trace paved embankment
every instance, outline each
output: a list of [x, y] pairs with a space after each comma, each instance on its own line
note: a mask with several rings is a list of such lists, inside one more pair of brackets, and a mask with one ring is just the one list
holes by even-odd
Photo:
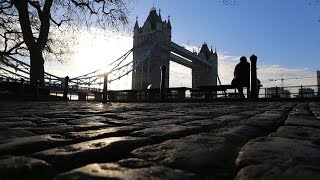
[[264, 179], [320, 179], [320, 102], [223, 102], [201, 103], [131, 103], [112, 103], [108, 104], [79, 102], [0, 102], [0, 179], [99, 179], [103, 178], [128, 179]]

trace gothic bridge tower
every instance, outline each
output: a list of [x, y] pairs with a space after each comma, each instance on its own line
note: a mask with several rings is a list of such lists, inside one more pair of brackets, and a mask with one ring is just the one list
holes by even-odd
[[[160, 10], [158, 14], [155, 8], [152, 8], [147, 18], [142, 27], [139, 27], [137, 20], [134, 27], [133, 48], [133, 61], [135, 69], [133, 69], [132, 76], [132, 89], [135, 90], [146, 89], [150, 84], [154, 88], [160, 88], [160, 67], [164, 65], [167, 67], [166, 76], [166, 83], [165, 85], [168, 89], [169, 85], [169, 69], [171, 38], [171, 27], [170, 20], [166, 21], [162, 21]], [[150, 49], [155, 43], [157, 44], [153, 52], [150, 57], [149, 57], [136, 67], [136, 65], [140, 57], [144, 54], [146, 50]]]
[[200, 86], [216, 86], [217, 84], [218, 70], [218, 57], [216, 52], [217, 51], [213, 52], [212, 47], [210, 51], [206, 43], [204, 43], [201, 48], [200, 52], [197, 55], [204, 61], [208, 63], [208, 64], [203, 63], [200, 61], [192, 61], [193, 66], [192, 67], [192, 88], [196, 88]]

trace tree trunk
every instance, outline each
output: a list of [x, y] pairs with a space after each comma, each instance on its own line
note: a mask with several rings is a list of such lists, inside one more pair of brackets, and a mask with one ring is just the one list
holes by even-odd
[[34, 50], [30, 50], [30, 83], [34, 86], [39, 79], [39, 85], [42, 87], [44, 87], [45, 83], [44, 82], [44, 59], [41, 50], [36, 49]]
[[28, 9], [29, 5], [29, 1], [21, 0], [12, 0], [12, 2], [18, 10], [19, 16], [19, 20], [21, 29], [25, 43], [29, 50], [30, 56], [30, 82], [32, 85], [36, 85], [36, 81], [39, 81], [39, 85], [43, 87], [44, 85], [44, 60], [42, 52], [47, 42], [48, 35], [50, 26], [50, 9], [52, 5], [53, 0], [46, 0], [43, 9], [37, 9], [39, 17], [41, 24], [40, 28], [39, 37], [35, 38], [33, 35], [32, 28], [30, 20], [30, 15]]

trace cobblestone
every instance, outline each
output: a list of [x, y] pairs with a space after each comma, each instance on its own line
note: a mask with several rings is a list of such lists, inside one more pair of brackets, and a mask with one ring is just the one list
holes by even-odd
[[0, 102], [0, 179], [154, 179], [283, 179], [320, 179], [320, 102], [246, 102], [179, 103], [114, 103], [74, 102]]

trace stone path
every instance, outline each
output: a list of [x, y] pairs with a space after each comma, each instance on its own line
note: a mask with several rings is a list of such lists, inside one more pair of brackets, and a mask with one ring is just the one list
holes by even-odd
[[202, 103], [163, 103], [159, 104], [139, 103], [135, 104], [117, 103], [106, 104], [82, 102], [0, 102], [0, 179], [110, 179], [285, 179], [320, 179], [320, 102], [224, 102]]

